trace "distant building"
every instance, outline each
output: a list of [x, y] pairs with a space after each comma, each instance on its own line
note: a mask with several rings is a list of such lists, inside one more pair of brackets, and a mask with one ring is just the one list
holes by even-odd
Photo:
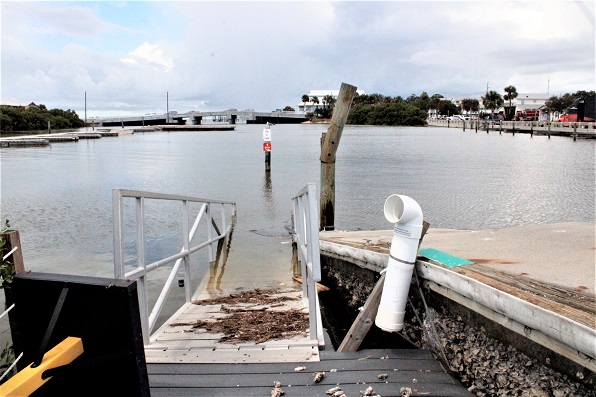
[[[538, 116], [538, 120], [544, 120], [549, 117], [548, 113], [545, 108], [545, 103], [550, 97], [548, 93], [519, 93], [516, 99], [512, 101], [512, 105], [515, 109], [516, 113], [519, 112], [524, 112], [531, 109], [533, 110], [536, 109], [539, 111]], [[508, 101], [507, 100], [505, 104], [508, 105]]]
[[548, 93], [518, 93], [517, 98], [513, 102], [516, 108], [516, 111], [523, 111], [529, 109], [539, 109], [544, 106], [546, 102], [550, 97]]
[[[332, 96], [336, 101], [339, 94], [339, 90], [310, 90], [308, 94], [307, 94], [310, 100], [309, 102], [300, 102], [298, 105], [298, 112], [306, 113], [307, 112], [313, 112], [319, 108], [323, 108], [323, 98], [328, 95]], [[365, 95], [365, 92], [362, 90], [358, 90], [355, 92], [359, 95]], [[317, 104], [311, 101], [314, 97], [318, 98], [319, 103]]]

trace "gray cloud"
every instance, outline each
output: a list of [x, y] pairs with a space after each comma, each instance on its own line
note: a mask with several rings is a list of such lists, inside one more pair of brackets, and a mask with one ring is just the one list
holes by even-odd
[[[367, 92], [406, 97], [423, 91], [451, 96], [474, 96], [484, 94], [487, 82], [497, 91], [512, 83], [522, 92], [545, 92], [549, 84], [552, 93], [595, 89], [594, 3], [551, 1], [529, 2], [474, 1], [408, 2], [184, 2], [150, 2], [151, 15], [142, 31], [124, 25], [102, 17], [94, 3], [34, 3], [2, 2], [2, 96], [45, 103], [52, 107], [82, 109], [83, 92], [88, 91], [90, 113], [111, 114], [164, 111], [165, 93], [169, 92], [170, 108], [181, 111], [206, 109], [249, 108], [265, 110], [298, 105], [301, 95], [312, 89], [338, 89], [342, 81], [353, 84]], [[125, 4], [117, 13], [128, 12]]]

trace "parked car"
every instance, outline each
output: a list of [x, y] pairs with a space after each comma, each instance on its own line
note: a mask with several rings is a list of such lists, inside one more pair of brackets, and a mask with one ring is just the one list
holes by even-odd
[[503, 120], [504, 120], [504, 116], [501, 114], [494, 114], [490, 115], [485, 116], [485, 120], [490, 122], [499, 123]]

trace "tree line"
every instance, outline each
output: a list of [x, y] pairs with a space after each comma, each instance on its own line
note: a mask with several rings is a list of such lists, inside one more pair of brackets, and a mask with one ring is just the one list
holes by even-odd
[[48, 121], [52, 129], [61, 129], [80, 128], [86, 125], [84, 121], [80, 119], [76, 112], [72, 110], [53, 109], [49, 110], [42, 104], [38, 105], [32, 104], [28, 106], [14, 106], [0, 105], [0, 130], [5, 132], [20, 131], [48, 130]]
[[[486, 113], [479, 115], [494, 113], [503, 108], [503, 115], [505, 119], [512, 120], [515, 114], [515, 106], [512, 102], [518, 97], [516, 86], [510, 85], [503, 89], [503, 95], [493, 90], [488, 91], [480, 100], [473, 98], [463, 98], [458, 106], [440, 94], [431, 95], [423, 91], [420, 95], [411, 94], [408, 98], [386, 96], [379, 94], [355, 94], [347, 121], [347, 124], [401, 126], [421, 126], [425, 125], [430, 110], [435, 110], [436, 114], [449, 116], [464, 113], [479, 113], [481, 102]], [[545, 103], [546, 110], [552, 113], [557, 112], [561, 113], [571, 106], [576, 99], [585, 98], [596, 94], [594, 91], [578, 91], [573, 94], [568, 93], [560, 96], [552, 96]], [[305, 94], [301, 97], [303, 103], [311, 102], [316, 105], [322, 103], [323, 107], [318, 107], [311, 113], [307, 113], [308, 118], [331, 118], [336, 99], [329, 95], [325, 96], [321, 102], [317, 96], [311, 97]]]

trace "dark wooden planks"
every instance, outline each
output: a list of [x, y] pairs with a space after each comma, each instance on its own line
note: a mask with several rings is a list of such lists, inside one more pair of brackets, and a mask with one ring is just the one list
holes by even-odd
[[[270, 396], [273, 389], [273, 385], [268, 387], [250, 388], [228, 388], [226, 389], [214, 387], [206, 389], [183, 388], [169, 389], [151, 389], [152, 397], [190, 397], [195, 396], [218, 397], [266, 397]], [[383, 397], [403, 397], [400, 391], [402, 387], [409, 387], [412, 391], [411, 396], [454, 397], [472, 397], [473, 395], [466, 388], [456, 385], [433, 385], [407, 384], [400, 384], [391, 383], [380, 385], [372, 385], [374, 392]], [[314, 387], [309, 387], [293, 386], [289, 387], [283, 386], [282, 388], [285, 392], [284, 397], [330, 397], [325, 392], [330, 386]], [[341, 385], [342, 389], [347, 397], [358, 397], [362, 396], [361, 391], [364, 391], [369, 385], [360, 384], [358, 385]]]
[[[152, 396], [270, 396], [275, 381], [280, 381], [287, 396], [324, 396], [326, 390], [338, 385], [344, 390], [347, 396], [359, 396], [368, 386], [372, 386], [375, 392], [385, 397], [392, 396], [400, 396], [401, 387], [410, 387], [413, 395], [442, 396], [472, 396], [469, 392], [448, 374], [427, 350], [406, 349], [402, 350], [380, 349], [345, 353], [329, 351], [322, 352], [320, 362], [304, 363], [250, 364], [148, 364], [148, 370]], [[312, 374], [316, 372], [326, 372], [326, 377], [319, 383], [314, 383]], [[387, 374], [387, 379], [379, 379], [379, 374]], [[307, 367], [302, 371], [294, 371], [299, 366]]]

